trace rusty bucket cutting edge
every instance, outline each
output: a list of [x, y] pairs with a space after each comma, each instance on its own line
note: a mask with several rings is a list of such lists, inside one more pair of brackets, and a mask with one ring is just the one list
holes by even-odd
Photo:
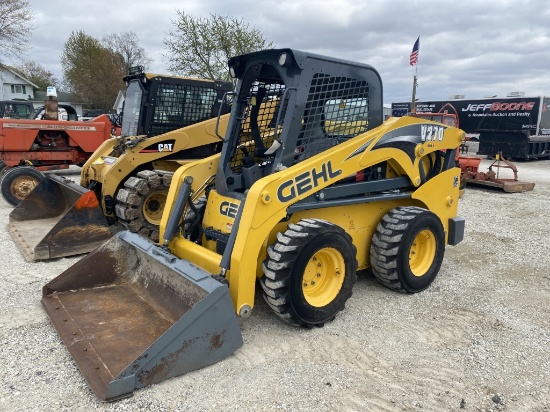
[[8, 229], [15, 243], [27, 261], [45, 260], [90, 252], [110, 238], [113, 234], [108, 225], [95, 193], [65, 178], [49, 173], [34, 189], [34, 190], [13, 209], [9, 217]]
[[214, 363], [227, 357], [243, 345], [239, 323], [234, 311], [228, 288], [211, 277], [209, 273], [187, 261], [178, 259], [147, 240], [124, 230], [43, 287], [42, 305], [90, 387], [99, 399], [109, 401], [131, 395], [134, 390]]
[[466, 179], [466, 183], [481, 186], [491, 187], [493, 188], [500, 189], [507, 193], [515, 193], [522, 192], [531, 191], [535, 188], [535, 183], [522, 181], [516, 181], [512, 179], [485, 180], [475, 179]]

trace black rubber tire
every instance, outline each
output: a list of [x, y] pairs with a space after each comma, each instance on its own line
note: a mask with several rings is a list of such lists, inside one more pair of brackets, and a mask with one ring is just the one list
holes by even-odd
[[0, 181], [0, 190], [4, 199], [12, 206], [16, 206], [41, 182], [44, 177], [42, 173], [33, 167], [29, 166], [18, 166], [7, 170], [3, 175]]
[[378, 225], [372, 239], [370, 250], [370, 262], [373, 273], [379, 282], [390, 289], [405, 293], [417, 293], [429, 287], [439, 272], [443, 260], [445, 248], [445, 236], [443, 227], [438, 217], [430, 211], [417, 207], [410, 206], [395, 208], [386, 214]]
[[[264, 274], [260, 280], [266, 302], [280, 318], [294, 325], [306, 327], [323, 326], [325, 322], [332, 321], [351, 296], [353, 287], [357, 279], [357, 267], [356, 248], [353, 244], [352, 239], [343, 229], [327, 221], [316, 219], [304, 219], [295, 224], [290, 224], [284, 233], [278, 233], [276, 242], [267, 248], [268, 255], [262, 266]], [[312, 295], [306, 296], [303, 287], [309, 287], [308, 278], [311, 274], [310, 263], [317, 260], [316, 256], [321, 256], [328, 250], [344, 265], [343, 270], [325, 271], [325, 267], [330, 268], [333, 261], [325, 265], [318, 263], [313, 265], [325, 266], [318, 271], [323, 273], [316, 287], [313, 280], [310, 287], [319, 289], [322, 305], [311, 304]], [[337, 279], [338, 287], [333, 287], [334, 283], [328, 283], [324, 280]], [[345, 275], [343, 281], [339, 278], [341, 274]], [[321, 295], [328, 291], [329, 296]]]
[[2, 161], [0, 161], [0, 180], [6, 172], [11, 169]]
[[127, 229], [155, 242], [159, 242], [159, 226], [167, 195], [173, 174], [172, 172], [156, 170], [151, 171], [145, 170], [137, 173], [137, 176], [132, 176], [126, 180], [123, 187], [117, 193], [116, 198], [115, 213], [120, 223]]

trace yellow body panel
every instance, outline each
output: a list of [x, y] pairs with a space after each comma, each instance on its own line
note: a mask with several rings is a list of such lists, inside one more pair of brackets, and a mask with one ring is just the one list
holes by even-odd
[[[220, 153], [210, 157], [196, 161], [181, 167], [174, 174], [167, 198], [166, 210], [171, 210], [174, 206], [177, 194], [185, 176], [193, 176], [192, 191], [192, 200], [196, 200], [204, 194], [204, 184], [212, 180], [216, 173], [220, 157]], [[219, 273], [221, 256], [205, 247], [201, 246], [181, 237], [177, 237], [171, 244], [172, 252], [181, 259], [185, 259], [195, 263], [203, 268], [213, 274]], [[166, 226], [170, 216], [170, 212], [165, 212], [161, 220], [159, 238], [163, 239]]]
[[[189, 162], [189, 159], [175, 160], [163, 160], [170, 154], [176, 152], [213, 143], [221, 142], [215, 131], [217, 119], [214, 118], [160, 135], [148, 138], [144, 136], [128, 137], [127, 140], [136, 142], [135, 146], [126, 148], [123, 154], [118, 153], [119, 142], [117, 138], [113, 138], [106, 141], [97, 149], [83, 167], [81, 175], [81, 186], [86, 187], [93, 180], [102, 183], [102, 206], [105, 211], [104, 202], [105, 196], [115, 196], [116, 191], [127, 177], [141, 165], [152, 162], [155, 169], [174, 172], [182, 165]], [[149, 152], [141, 152], [147, 147], [171, 139], [175, 141], [171, 151]], [[222, 136], [225, 134], [229, 118], [229, 114], [220, 117], [218, 131]]]
[[[420, 167], [424, 167], [426, 157], [439, 150], [455, 149], [460, 145], [464, 132], [455, 128], [448, 128], [438, 136], [426, 130], [426, 141], [416, 147], [414, 161], [401, 150], [392, 147], [372, 149], [381, 138], [394, 130], [424, 121], [409, 117], [391, 119], [375, 129], [351, 139], [296, 165], [258, 180], [247, 193], [233, 251], [231, 257], [230, 269], [226, 274], [232, 299], [237, 313], [245, 306], [253, 307], [256, 277], [261, 276], [261, 264], [266, 252], [267, 245], [273, 242], [277, 233], [285, 230], [289, 222], [296, 222], [302, 218], [316, 218], [328, 220], [343, 228], [351, 235], [358, 252], [359, 269], [368, 268], [370, 240], [378, 222], [392, 208], [402, 205], [413, 205], [427, 208], [436, 214], [441, 220], [448, 233], [448, 218], [456, 216], [459, 187], [460, 168], [453, 168], [437, 175], [421, 186]], [[288, 217], [287, 210], [289, 206], [365, 168], [388, 161], [390, 175], [408, 176], [412, 186], [420, 186], [409, 198], [299, 211]], [[178, 257], [189, 260], [214, 274], [219, 274], [221, 255], [216, 253], [212, 244], [197, 245], [181, 237], [177, 237], [170, 244], [171, 251]], [[172, 204], [185, 176], [193, 176], [192, 190], [195, 191], [214, 175], [219, 155], [182, 167], [175, 175], [168, 197], [168, 205]], [[231, 231], [233, 221], [231, 217], [218, 215], [223, 202], [239, 204], [235, 199], [223, 197], [211, 190], [203, 227], [211, 226], [225, 233]], [[167, 221], [169, 213], [165, 213], [161, 225], [161, 236]], [[313, 175], [326, 177], [312, 180]]]
[[[294, 213], [290, 221], [295, 223], [302, 219], [308, 218], [321, 219], [326, 220], [344, 229], [352, 238], [354, 243], [357, 247], [358, 270], [362, 270], [369, 267], [369, 254], [371, 237], [375, 230], [378, 223], [387, 212], [393, 208], [406, 205], [411, 205], [410, 199], [404, 199], [400, 200], [390, 200], [386, 201], [318, 209], [301, 211]], [[282, 231], [286, 230], [287, 222], [280, 224], [277, 231]], [[274, 236], [266, 243], [271, 244], [275, 241], [276, 232]], [[420, 206], [420, 204], [414, 202], [414, 205]]]

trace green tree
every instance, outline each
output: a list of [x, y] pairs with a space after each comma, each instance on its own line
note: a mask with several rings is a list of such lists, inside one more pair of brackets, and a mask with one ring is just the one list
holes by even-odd
[[34, 12], [30, 9], [28, 0], [0, 0], [0, 56], [11, 57], [18, 57], [27, 49], [29, 39], [34, 28], [31, 23], [34, 17]]
[[196, 18], [176, 9], [177, 15], [177, 20], [172, 22], [175, 27], [163, 41], [168, 53], [162, 57], [167, 61], [169, 70], [178, 74], [200, 78], [226, 80], [230, 79], [227, 66], [227, 62], [230, 57], [251, 52], [274, 47], [272, 42], [268, 42], [257, 28], [252, 27], [246, 22], [233, 17], [210, 13], [210, 18]]
[[61, 63], [66, 83], [72, 91], [78, 95], [89, 108], [103, 109], [107, 111], [111, 110], [119, 90], [125, 87], [123, 80], [126, 72], [123, 62], [119, 54], [107, 48], [98, 40], [86, 34], [82, 31], [73, 31], [64, 46], [64, 50], [61, 56]]
[[43, 66], [38, 63], [34, 61], [26, 60], [21, 64], [13, 68], [13, 69], [19, 73], [25, 78], [38, 86], [38, 90], [46, 90], [47, 86], [55, 86], [58, 91], [61, 91], [62, 87], [60, 81], [55, 77], [53, 73], [44, 68]]

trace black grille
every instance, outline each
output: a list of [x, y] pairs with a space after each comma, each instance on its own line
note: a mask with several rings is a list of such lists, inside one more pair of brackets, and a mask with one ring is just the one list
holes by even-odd
[[196, 123], [211, 118], [213, 108], [216, 103], [217, 93], [213, 88], [206, 87], [172, 84], [161, 84], [159, 87], [158, 95], [155, 105], [151, 130], [152, 135], [157, 135]]
[[363, 133], [368, 129], [369, 90], [367, 81], [360, 81], [346, 77], [337, 77], [319, 73], [313, 76], [310, 87], [305, 110], [302, 119], [301, 130], [296, 149], [298, 161], [304, 160], [324, 151], [333, 146], [347, 139]]

